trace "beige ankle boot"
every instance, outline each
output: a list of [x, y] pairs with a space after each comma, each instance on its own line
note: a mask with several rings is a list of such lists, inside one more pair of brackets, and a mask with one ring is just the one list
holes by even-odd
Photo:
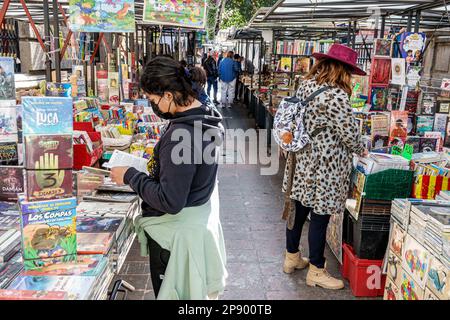
[[314, 265], [310, 264], [306, 279], [306, 284], [309, 286], [319, 286], [326, 289], [337, 290], [344, 288], [344, 284], [342, 280], [333, 277], [327, 272], [325, 268], [318, 268]]
[[295, 253], [293, 254], [286, 251], [285, 259], [284, 261], [283, 270], [284, 272], [289, 274], [293, 272], [294, 272], [295, 269], [303, 269], [307, 267], [309, 263], [309, 259], [302, 257], [301, 258], [300, 252]]

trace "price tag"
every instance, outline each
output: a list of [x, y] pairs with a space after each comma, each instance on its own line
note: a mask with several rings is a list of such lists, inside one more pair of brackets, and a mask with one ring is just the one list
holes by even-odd
[[403, 149], [400, 147], [396, 145], [395, 145], [391, 147], [393, 148], [392, 149], [391, 154], [396, 155], [402, 155]]
[[413, 146], [409, 144], [405, 144], [402, 154], [401, 154], [405, 159], [410, 160], [412, 159], [413, 151]]

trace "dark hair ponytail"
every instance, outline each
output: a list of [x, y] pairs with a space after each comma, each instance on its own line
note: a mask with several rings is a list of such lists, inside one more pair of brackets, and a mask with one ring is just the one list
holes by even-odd
[[140, 79], [140, 87], [147, 93], [161, 96], [166, 92], [170, 92], [173, 94], [175, 103], [180, 106], [187, 106], [192, 103], [196, 95], [192, 88], [192, 83], [187, 74], [185, 68], [181, 66], [181, 64], [174, 60], [163, 56], [158, 56], [148, 62]]

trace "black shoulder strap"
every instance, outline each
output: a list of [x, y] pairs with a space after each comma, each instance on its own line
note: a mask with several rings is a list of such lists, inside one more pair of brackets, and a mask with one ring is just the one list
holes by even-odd
[[302, 103], [305, 104], [309, 103], [311, 101], [316, 97], [331, 88], [328, 86], [326, 86], [319, 89], [314, 92], [304, 100], [303, 101]]

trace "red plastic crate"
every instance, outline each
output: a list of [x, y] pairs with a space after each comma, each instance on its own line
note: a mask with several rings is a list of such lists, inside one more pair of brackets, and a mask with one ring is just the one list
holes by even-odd
[[[370, 297], [383, 296], [386, 279], [386, 275], [381, 275], [383, 260], [370, 260], [357, 258], [352, 247], [346, 244], [343, 244], [343, 262], [341, 269], [342, 276], [349, 281], [353, 295], [357, 297]], [[368, 288], [367, 282], [369, 278], [374, 275], [374, 271], [368, 270], [369, 266], [374, 266], [378, 267], [379, 273], [381, 276], [380, 288], [376, 289], [372, 289]]]

